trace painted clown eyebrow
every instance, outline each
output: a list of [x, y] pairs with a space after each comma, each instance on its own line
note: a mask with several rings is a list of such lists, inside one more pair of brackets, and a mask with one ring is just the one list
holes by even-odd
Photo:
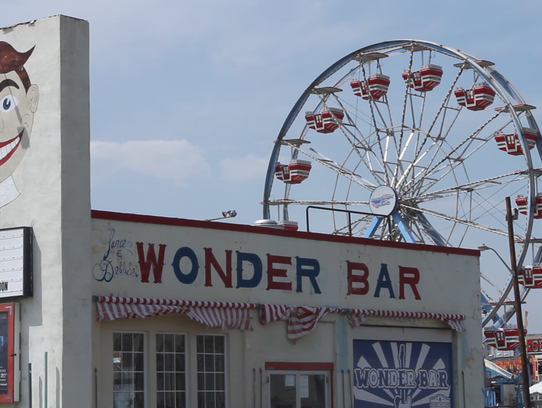
[[7, 87], [12, 86], [18, 89], [20, 89], [19, 88], [18, 84], [14, 81], [10, 79], [6, 79], [1, 82], [0, 83], [0, 92], [4, 90]]

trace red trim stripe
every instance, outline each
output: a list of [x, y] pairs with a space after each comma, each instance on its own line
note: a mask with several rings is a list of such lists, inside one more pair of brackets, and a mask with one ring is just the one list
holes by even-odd
[[357, 244], [362, 245], [396, 248], [409, 249], [421, 251], [456, 254], [480, 257], [480, 251], [475, 249], [469, 249], [398, 242], [373, 239], [358, 237], [352, 237], [319, 233], [268, 228], [266, 227], [219, 222], [204, 221], [165, 217], [92, 210], [91, 217], [95, 219], [153, 224], [157, 225], [178, 226], [233, 231], [269, 235], [296, 237], [311, 240]]

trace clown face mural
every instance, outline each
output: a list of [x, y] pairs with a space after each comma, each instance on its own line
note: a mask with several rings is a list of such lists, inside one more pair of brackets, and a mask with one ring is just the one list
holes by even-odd
[[19, 193], [13, 182], [11, 176], [20, 163], [29, 147], [34, 117], [38, 107], [39, 93], [38, 87], [32, 84], [24, 65], [33, 52], [34, 48], [22, 53], [18, 52], [9, 44], [5, 42], [0, 42], [0, 208], [15, 199]]

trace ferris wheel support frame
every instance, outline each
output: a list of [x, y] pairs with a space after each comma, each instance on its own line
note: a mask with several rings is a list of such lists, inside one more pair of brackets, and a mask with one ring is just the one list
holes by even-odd
[[[281, 144], [289, 144], [284, 139], [290, 128], [311, 95], [319, 93], [316, 87], [359, 55], [372, 52], [386, 52], [390, 54], [402, 49], [418, 47], [446, 55], [463, 61], [460, 69], [470, 68], [482, 79], [489, 84], [496, 93], [507, 104], [500, 110], [508, 113], [511, 122], [519, 132], [523, 133], [521, 122], [517, 112], [522, 112], [525, 116], [530, 127], [540, 136], [540, 131], [530, 111], [531, 107], [527, 105], [512, 85], [497, 71], [491, 67], [492, 63], [477, 59], [471, 55], [456, 49], [431, 42], [419, 40], [406, 39], [382, 42], [361, 48], [338, 60], [317, 77], [302, 94], [289, 113], [279, 132], [273, 148], [268, 166], [264, 187], [263, 204], [263, 218], [270, 219], [270, 203], [271, 191], [274, 179], [274, 171], [280, 152]], [[447, 246], [447, 241], [433, 227], [424, 214], [428, 214], [447, 219], [446, 215], [429, 210], [409, 207], [409, 216], [414, 215], [419, 225], [418, 233], [424, 233], [436, 246]], [[400, 211], [396, 209], [390, 215], [403, 238], [407, 242], [418, 242], [408, 223], [402, 216]], [[526, 209], [526, 220], [525, 241], [530, 240], [532, 230], [536, 192], [535, 188], [530, 188], [528, 192], [528, 201], [531, 205]], [[499, 317], [497, 311], [511, 290], [511, 285], [508, 285], [501, 298], [498, 307], [494, 307], [483, 319], [484, 324], [489, 321], [506, 322], [510, 317], [509, 313]], [[376, 214], [363, 236], [370, 238], [374, 236], [382, 222], [383, 218]], [[516, 260], [516, 268], [524, 263], [529, 244], [527, 241]], [[534, 171], [526, 171], [525, 175], [530, 186], [535, 186], [535, 178], [539, 175]], [[537, 153], [542, 157], [542, 139], [538, 137], [535, 144]], [[533, 169], [532, 157], [528, 153], [524, 156], [528, 169]], [[523, 134], [520, 143], [524, 152], [530, 151]], [[288, 200], [283, 200], [283, 208], [286, 220], [288, 215]], [[529, 289], [525, 289], [521, 295], [523, 300], [527, 294]], [[469, 220], [464, 220], [462, 224], [469, 225]], [[322, 97], [320, 105], [326, 102]], [[286, 186], [288, 191], [292, 186]], [[341, 176], [348, 177], [345, 173]]]

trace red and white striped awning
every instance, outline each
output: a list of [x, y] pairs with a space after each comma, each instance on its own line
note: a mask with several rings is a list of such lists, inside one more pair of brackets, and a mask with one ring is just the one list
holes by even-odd
[[100, 296], [95, 298], [99, 314], [98, 321], [110, 321], [123, 318], [142, 318], [173, 313], [182, 313], [197, 321], [210, 327], [219, 327], [225, 330], [231, 328], [243, 330], [253, 330], [251, 323], [251, 309], [260, 309], [260, 321], [262, 325], [283, 319], [288, 320], [288, 339], [293, 342], [313, 331], [319, 321], [329, 313], [346, 313], [352, 327], [361, 326], [369, 316], [406, 320], [435, 319], [445, 322], [454, 330], [461, 332], [465, 331], [461, 321], [465, 319], [465, 315], [422, 312], [393, 311], [385, 310], [363, 309], [345, 309], [333, 307], [317, 307], [227, 302], [197, 301], [107, 296]]
[[406, 320], [435, 319], [445, 322], [454, 330], [461, 332], [465, 331], [461, 321], [465, 320], [466, 316], [458, 314], [449, 314], [425, 312], [390, 311], [385, 310], [363, 309], [350, 309], [348, 314], [350, 323], [352, 327], [357, 327], [363, 324], [368, 316], [383, 317]]
[[167, 299], [158, 299], [108, 296], [99, 296], [96, 300], [99, 315], [98, 320], [103, 321], [110, 321], [122, 318], [138, 318], [175, 313], [183, 313], [193, 319], [210, 327], [219, 327], [225, 330], [231, 328], [252, 331], [250, 310], [256, 308], [257, 304], [249, 303], [194, 301]]

